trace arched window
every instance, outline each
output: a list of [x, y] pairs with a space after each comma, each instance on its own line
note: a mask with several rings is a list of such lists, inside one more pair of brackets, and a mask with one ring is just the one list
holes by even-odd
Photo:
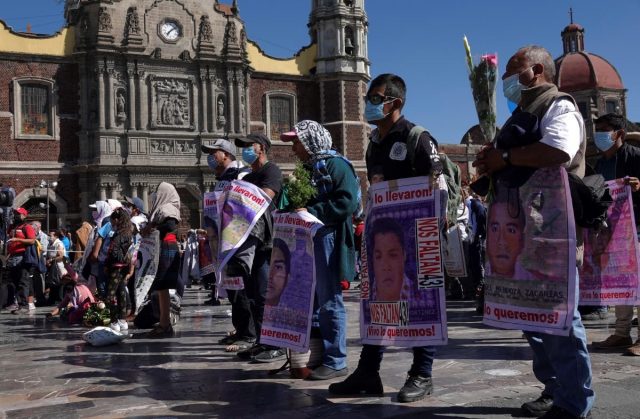
[[289, 92], [275, 91], [265, 94], [265, 121], [267, 125], [267, 131], [269, 138], [273, 141], [279, 141], [281, 133], [292, 130], [296, 120], [296, 98], [295, 94]]
[[346, 26], [344, 30], [344, 38], [345, 54], [347, 55], [351, 55], [351, 56], [355, 55], [355, 50], [356, 46], [355, 42], [354, 31], [352, 27], [350, 26]]
[[58, 133], [57, 114], [54, 93], [54, 84], [53, 80], [38, 78], [17, 78], [13, 80], [14, 95], [14, 106], [13, 110], [14, 120], [14, 138], [19, 139], [33, 139], [37, 140], [48, 139], [58, 139], [59, 135]]

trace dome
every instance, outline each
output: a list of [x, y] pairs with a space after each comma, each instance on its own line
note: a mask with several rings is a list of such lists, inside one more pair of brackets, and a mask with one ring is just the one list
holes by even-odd
[[562, 33], [569, 32], [580, 31], [584, 31], [584, 29], [581, 25], [574, 23], [572, 23], [567, 26], [564, 29]]
[[556, 60], [557, 78], [557, 83], [559, 90], [569, 92], [599, 88], [614, 89], [624, 89], [621, 78], [614, 66], [610, 64], [607, 60], [595, 54], [587, 53], [582, 51], [573, 53], [566, 54]]

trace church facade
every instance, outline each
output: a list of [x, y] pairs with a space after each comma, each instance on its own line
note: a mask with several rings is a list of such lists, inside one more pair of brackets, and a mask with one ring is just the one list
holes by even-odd
[[52, 37], [14, 32], [4, 24], [0, 26], [0, 182], [17, 190], [16, 206], [25, 206], [36, 219], [43, 218], [48, 202], [52, 227], [76, 224], [90, 215], [88, 205], [99, 199], [139, 196], [149, 206], [150, 196], [161, 181], [173, 182], [181, 196], [183, 225], [200, 226], [202, 193], [212, 189], [215, 181], [199, 148], [217, 138], [238, 138], [250, 132], [262, 132], [272, 139], [271, 157], [286, 171], [292, 169], [295, 162], [288, 145], [279, 141], [279, 133], [291, 129], [296, 120], [314, 119], [326, 125], [338, 147], [361, 171], [369, 128], [362, 116], [364, 94], [370, 76], [367, 55], [367, 21], [363, 0], [313, 0], [309, 23], [311, 43], [288, 60], [269, 57], [247, 35], [237, 3], [225, 4], [212, 0], [68, 0], [65, 10], [66, 26]]

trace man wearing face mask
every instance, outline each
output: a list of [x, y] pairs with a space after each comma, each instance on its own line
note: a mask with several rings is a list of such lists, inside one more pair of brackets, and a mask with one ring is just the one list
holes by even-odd
[[[372, 132], [370, 145], [366, 155], [367, 176], [370, 183], [420, 176], [429, 176], [441, 173], [441, 164], [438, 154], [436, 141], [426, 130], [421, 134], [415, 146], [415, 155], [412, 166], [407, 151], [407, 141], [411, 130], [415, 125], [404, 118], [402, 114], [406, 93], [406, 86], [402, 78], [393, 74], [383, 74], [372, 80], [366, 96], [365, 118], [377, 127]], [[357, 369], [345, 381], [329, 385], [329, 392], [338, 395], [383, 395], [383, 388], [379, 372], [385, 347], [374, 345], [363, 345]], [[421, 399], [432, 392], [432, 366], [435, 354], [435, 348], [431, 346], [413, 347], [413, 363], [405, 383], [398, 395], [398, 402], [413, 402]]]
[[[607, 180], [624, 178], [625, 184], [631, 185], [633, 206], [636, 225], [640, 225], [640, 149], [636, 148], [625, 143], [625, 121], [622, 116], [610, 113], [602, 116], [594, 121], [596, 130], [594, 138], [594, 143], [601, 153], [601, 158], [596, 162], [595, 171], [600, 174]], [[609, 336], [606, 340], [592, 343], [593, 348], [600, 349], [627, 348], [626, 354], [640, 357], [640, 328], [637, 342], [632, 345], [631, 335], [633, 312], [633, 306], [615, 306], [615, 312], [616, 316], [615, 331], [613, 335]], [[636, 309], [640, 312], [640, 308]]]
[[[507, 63], [506, 71], [502, 77], [505, 97], [518, 106], [504, 125], [494, 144], [485, 147], [478, 155], [473, 164], [480, 174], [487, 174], [498, 178], [506, 172], [513, 171], [518, 174], [544, 167], [565, 166], [568, 172], [584, 177], [586, 139], [584, 123], [573, 98], [569, 95], [558, 91], [554, 83], [555, 75], [554, 60], [546, 49], [538, 46], [527, 46], [518, 50]], [[588, 415], [594, 400], [594, 393], [591, 387], [591, 365], [587, 347], [586, 336], [576, 302], [570, 336], [559, 336], [542, 333], [524, 332], [534, 354], [533, 371], [536, 377], [545, 386], [541, 396], [534, 401], [523, 404], [522, 409], [528, 415], [549, 418], [580, 418]], [[578, 284], [576, 277], [576, 299]], [[577, 238], [582, 236], [578, 231]]]
[[[223, 139], [218, 139], [209, 145], [201, 145], [202, 152], [207, 155], [207, 162], [209, 167], [214, 173], [216, 178], [215, 191], [222, 191], [232, 180], [241, 179], [251, 170], [236, 159], [236, 149], [230, 141]], [[232, 322], [236, 331], [237, 337], [243, 337], [248, 331], [243, 332], [249, 325], [239, 323], [238, 318], [250, 318], [250, 313], [241, 314], [243, 308], [247, 304], [238, 304], [241, 297], [236, 295], [234, 291], [230, 290], [227, 293], [232, 304]], [[211, 298], [204, 303], [208, 305], [219, 305], [218, 294], [215, 284], [216, 280], [210, 280], [207, 276], [206, 282], [213, 284]], [[216, 275], [212, 273], [209, 275]]]
[[245, 349], [240, 347], [231, 349], [239, 350], [238, 356], [243, 359], [252, 359], [258, 362], [273, 362], [284, 358], [286, 354], [284, 349], [260, 344], [260, 333], [263, 317], [268, 281], [269, 262], [271, 254], [273, 228], [271, 214], [275, 207], [276, 198], [282, 186], [282, 174], [280, 168], [274, 163], [268, 160], [268, 152], [271, 146], [269, 138], [262, 134], [254, 133], [235, 140], [235, 146], [242, 148], [242, 159], [251, 166], [252, 171], [243, 178], [244, 181], [251, 183], [262, 189], [272, 200], [271, 205], [256, 224], [245, 242], [234, 255], [241, 263], [234, 266], [230, 263], [227, 269], [236, 269], [244, 278], [245, 290], [251, 315], [248, 321], [253, 327], [256, 340], [254, 345]]

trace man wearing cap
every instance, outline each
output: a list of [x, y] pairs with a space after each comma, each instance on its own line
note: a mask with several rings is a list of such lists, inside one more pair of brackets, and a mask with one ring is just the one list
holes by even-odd
[[248, 304], [251, 315], [246, 321], [253, 326], [256, 341], [254, 346], [237, 354], [244, 359], [251, 358], [258, 362], [272, 362], [284, 358], [286, 354], [284, 349], [263, 345], [259, 343], [265, 303], [272, 243], [272, 224], [271, 213], [275, 208], [274, 201], [282, 186], [282, 174], [280, 168], [274, 163], [268, 160], [267, 154], [271, 145], [269, 138], [262, 134], [252, 133], [246, 137], [235, 140], [236, 146], [242, 149], [242, 159], [251, 166], [252, 172], [246, 175], [243, 180], [253, 184], [262, 189], [272, 200], [271, 206], [259, 220], [245, 242], [236, 253], [236, 259], [241, 263], [228, 265], [227, 269], [237, 270], [235, 274], [242, 275], [245, 280], [245, 288], [247, 299], [243, 304]]
[[144, 212], [144, 202], [138, 197], [131, 197], [125, 196], [125, 200], [120, 202], [124, 207], [130, 213], [131, 217], [143, 215], [146, 219], [146, 215]]
[[297, 211], [307, 211], [325, 224], [314, 236], [314, 249], [316, 276], [315, 303], [323, 346], [322, 365], [312, 371], [308, 378], [312, 380], [325, 380], [347, 375], [346, 312], [342, 296], [341, 280], [354, 277], [355, 265], [355, 243], [352, 224], [352, 217], [358, 206], [359, 183], [351, 163], [332, 149], [332, 139], [330, 133], [319, 123], [309, 120], [304, 120], [294, 125], [295, 130], [281, 135], [282, 141], [293, 141], [292, 151], [308, 167], [312, 169], [312, 181], [319, 193], [305, 207]]
[[7, 255], [8, 253], [7, 265], [10, 277], [15, 286], [17, 299], [19, 307], [12, 311], [12, 314], [22, 314], [35, 310], [33, 291], [32, 267], [26, 264], [24, 260], [24, 256], [28, 246], [33, 245], [37, 239], [35, 231], [32, 226], [25, 222], [29, 212], [25, 209], [21, 207], [14, 211], [14, 222], [8, 233], [10, 238], [7, 242]]

